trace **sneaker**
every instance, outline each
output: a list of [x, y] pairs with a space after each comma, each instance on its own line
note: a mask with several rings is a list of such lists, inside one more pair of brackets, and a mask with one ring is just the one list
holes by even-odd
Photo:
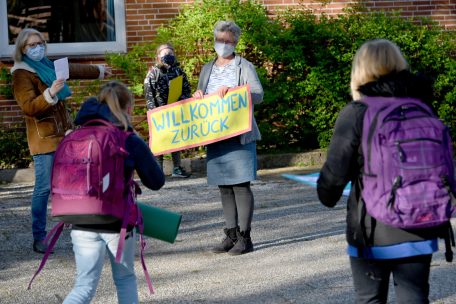
[[176, 177], [187, 178], [192, 174], [187, 172], [180, 166], [174, 168], [172, 173], [172, 177]]
[[[38, 253], [45, 254], [47, 250], [48, 247], [47, 244], [42, 241], [34, 240], [33, 245], [33, 251], [37, 252]], [[53, 252], [54, 251], [49, 252], [52, 254]]]

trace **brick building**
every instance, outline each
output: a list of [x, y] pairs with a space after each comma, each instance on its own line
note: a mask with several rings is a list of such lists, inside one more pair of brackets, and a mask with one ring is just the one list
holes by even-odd
[[[53, 43], [49, 44], [50, 55], [68, 56], [72, 62], [102, 63], [104, 50], [111, 49], [124, 52], [134, 45], [140, 43], [147, 43], [153, 40], [156, 33], [156, 28], [178, 14], [180, 6], [193, 1], [185, 0], [100, 0], [105, 6], [101, 12], [94, 7], [84, 11], [81, 5], [72, 6], [79, 1], [62, 2], [49, 0], [38, 1], [41, 5], [37, 6], [35, 1], [17, 1], [24, 5], [17, 8], [17, 15], [10, 13], [10, 7], [7, 8], [7, 0], [0, 0], [0, 68], [8, 68], [13, 64], [10, 58], [13, 42], [8, 36], [8, 28], [18, 31], [20, 25], [29, 22], [30, 26], [39, 28], [41, 18], [45, 18], [52, 14], [53, 9], [58, 9], [62, 16], [52, 28], [61, 28], [60, 32], [48, 33], [49, 41], [63, 41], [63, 43]], [[401, 10], [401, 14], [406, 17], [415, 17], [428, 16], [435, 20], [443, 28], [447, 30], [456, 30], [456, 0], [364, 0], [363, 2], [369, 10], [380, 11]], [[316, 14], [324, 13], [330, 16], [336, 16], [343, 13], [342, 9], [359, 1], [340, 0], [326, 1], [298, 0], [260, 0], [271, 16], [280, 10], [299, 5], [312, 10]], [[4, 80], [0, 80], [0, 124], [11, 127], [23, 124], [22, 114], [15, 101], [9, 95]], [[83, 25], [76, 23], [71, 23], [71, 18], [78, 10], [81, 14], [85, 13], [87, 21], [102, 12], [102, 18], [108, 16], [104, 21], [108, 28], [97, 37], [88, 37], [96, 40], [82, 40], [85, 41], [97, 41], [102, 36], [104, 42], [77, 43], [82, 35], [93, 32], [94, 24]], [[110, 13], [115, 12], [117, 24], [110, 24]], [[69, 30], [63, 27], [69, 22], [73, 25]], [[140, 99], [136, 102], [140, 107], [145, 102]], [[24, 8], [29, 3], [34, 6], [30, 9]], [[95, 44], [98, 52], [90, 47]], [[63, 37], [70, 32], [72, 37]], [[80, 85], [88, 85], [83, 80]], [[30, 16], [34, 16], [34, 20], [30, 21]]]

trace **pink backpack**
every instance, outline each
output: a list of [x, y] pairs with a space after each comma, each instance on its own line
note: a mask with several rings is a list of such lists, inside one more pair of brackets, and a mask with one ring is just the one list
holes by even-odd
[[145, 242], [142, 235], [143, 225], [141, 213], [136, 204], [136, 194], [140, 193], [139, 185], [133, 181], [132, 176], [125, 180], [124, 173], [124, 164], [128, 153], [125, 148], [126, 139], [133, 133], [123, 131], [107, 121], [99, 119], [95, 119], [87, 122], [80, 128], [67, 135], [60, 143], [55, 153], [51, 179], [51, 214], [53, 218], [60, 221], [48, 234], [45, 240], [46, 244], [50, 240], [48, 248], [37, 271], [30, 282], [29, 289], [33, 280], [43, 268], [47, 259], [62, 231], [65, 224], [108, 224], [119, 220], [123, 221], [120, 233], [120, 239], [116, 255], [116, 262], [120, 262], [126, 235], [127, 225], [136, 226], [140, 232], [141, 252], [141, 259], [143, 268], [151, 293], [154, 293], [144, 260], [143, 253]]

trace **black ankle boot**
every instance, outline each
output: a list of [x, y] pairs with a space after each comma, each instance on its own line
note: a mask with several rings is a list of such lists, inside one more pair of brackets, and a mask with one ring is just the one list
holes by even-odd
[[232, 249], [235, 244], [237, 240], [237, 233], [238, 227], [234, 227], [236, 228], [224, 228], [224, 232], [226, 236], [221, 243], [212, 248], [211, 251], [214, 253], [223, 253], [227, 252], [231, 249]]
[[227, 252], [229, 253], [227, 254], [234, 255], [239, 255], [251, 252], [254, 250], [250, 235], [250, 229], [245, 230], [247, 231], [241, 231], [237, 230], [237, 241], [233, 248]]

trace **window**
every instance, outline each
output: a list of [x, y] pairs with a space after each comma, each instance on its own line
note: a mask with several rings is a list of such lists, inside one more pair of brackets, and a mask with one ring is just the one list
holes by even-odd
[[48, 55], [95, 55], [107, 52], [126, 52], [125, 25], [125, 15], [124, 0], [77, 0], [73, 1], [51, 0], [0, 0], [0, 57], [10, 57], [14, 49], [15, 40], [18, 34], [23, 28], [32, 27], [43, 33], [47, 41]]

